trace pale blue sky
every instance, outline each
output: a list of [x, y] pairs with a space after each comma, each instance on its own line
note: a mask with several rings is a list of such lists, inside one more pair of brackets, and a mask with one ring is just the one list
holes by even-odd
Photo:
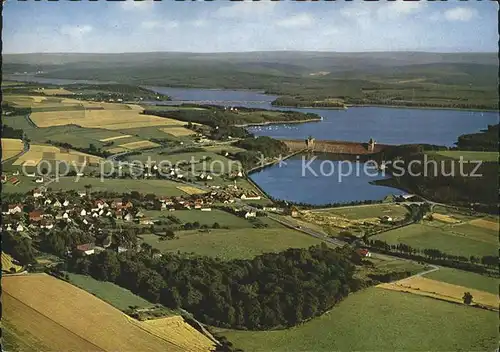
[[498, 44], [497, 26], [498, 6], [495, 1], [425, 1], [365, 2], [359, 1], [311, 2], [303, 3], [288, 1], [232, 2], [221, 0], [211, 2], [193, 1], [180, 2], [167, 0], [160, 2], [125, 2], [89, 1], [73, 2], [61, 0], [56, 2], [6, 0], [3, 12], [3, 53], [50, 52], [130, 52], [155, 51], [218, 52], [272, 50], [313, 50], [346, 52], [407, 50], [449, 52], [496, 52]]

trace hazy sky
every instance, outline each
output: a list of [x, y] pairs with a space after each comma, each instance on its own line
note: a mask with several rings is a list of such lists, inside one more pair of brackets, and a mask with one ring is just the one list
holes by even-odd
[[311, 2], [304, 3], [288, 1], [232, 2], [221, 0], [210, 2], [145, 1], [141, 2], [73, 1], [42, 2], [7, 0], [3, 10], [3, 53], [50, 52], [117, 52], [172, 51], [209, 52], [274, 50], [369, 51], [411, 50], [449, 52], [464, 51], [498, 51], [497, 3], [493, 1], [453, 1], [413, 2], [398, 0], [394, 2], [363, 2], [359, 1]]

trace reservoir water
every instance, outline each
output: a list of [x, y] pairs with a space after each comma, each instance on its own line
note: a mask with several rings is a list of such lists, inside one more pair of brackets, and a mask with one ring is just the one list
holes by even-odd
[[[211, 104], [229, 106], [240, 106], [269, 109], [298, 111], [315, 113], [322, 117], [322, 121], [297, 124], [284, 124], [248, 127], [250, 131], [258, 136], [267, 136], [284, 139], [304, 139], [311, 136], [319, 140], [340, 140], [365, 142], [373, 137], [378, 143], [391, 144], [403, 144], [422, 143], [453, 146], [460, 134], [477, 132], [491, 124], [499, 123], [499, 116], [497, 112], [491, 112], [374, 107], [354, 107], [344, 110], [301, 108], [290, 108], [272, 107], [271, 102], [277, 97], [253, 91], [177, 88], [161, 87], [147, 87], [157, 92], [171, 96], [173, 100], [165, 104], [194, 103]], [[347, 202], [369, 199], [375, 200], [383, 198], [387, 195], [400, 193], [397, 189], [373, 185], [368, 182], [384, 177], [382, 175], [370, 176], [364, 174], [345, 177], [338, 183], [337, 173], [329, 176], [302, 175], [302, 160], [298, 158], [288, 159], [286, 167], [273, 166], [251, 175], [252, 179], [272, 197], [292, 201], [319, 204]], [[6, 76], [5, 79], [28, 80], [63, 85], [78, 83], [89, 83], [89, 81], [82, 81], [51, 79], [36, 77]], [[312, 165], [319, 166], [322, 160], [315, 160]]]

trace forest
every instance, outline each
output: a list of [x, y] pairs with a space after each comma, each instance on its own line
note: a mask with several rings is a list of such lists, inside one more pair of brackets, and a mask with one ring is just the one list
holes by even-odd
[[315, 316], [322, 314], [349, 294], [361, 288], [363, 283], [353, 277], [356, 265], [362, 261], [358, 254], [348, 247], [333, 249], [324, 244], [305, 249], [291, 249], [278, 253], [267, 253], [248, 260], [234, 260], [225, 262], [215, 258], [192, 256], [177, 254], [165, 254], [160, 258], [154, 257], [145, 250], [138, 253], [123, 253], [119, 255], [111, 251], [105, 251], [91, 257], [74, 257], [69, 261], [67, 269], [78, 273], [90, 275], [98, 280], [111, 281], [137, 294], [154, 303], [159, 303], [172, 308], [181, 307], [193, 313], [195, 317], [204, 323], [214, 326], [256, 330], [290, 327]]

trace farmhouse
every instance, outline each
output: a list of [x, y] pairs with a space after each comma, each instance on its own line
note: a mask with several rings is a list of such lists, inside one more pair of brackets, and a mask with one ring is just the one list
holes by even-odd
[[22, 204], [13, 204], [8, 206], [8, 214], [15, 214], [21, 212], [22, 212], [23, 209]]
[[39, 211], [33, 211], [29, 213], [29, 220], [32, 222], [39, 222], [41, 221], [43, 216], [43, 212], [38, 210]]
[[79, 254], [84, 255], [91, 255], [95, 253], [94, 245], [90, 243], [85, 244], [77, 245], [76, 250]]
[[358, 249], [357, 252], [360, 256], [365, 257], [371, 257], [371, 254], [368, 249], [361, 248], [363, 249]]
[[246, 194], [242, 194], [240, 198], [242, 200], [260, 200], [261, 198], [260, 196], [256, 195], [249, 195], [247, 196]]
[[246, 219], [251, 218], [257, 217], [255, 216], [257, 215], [256, 212], [252, 211], [248, 212], [246, 212], [244, 216]]
[[43, 192], [39, 189], [37, 188], [33, 190], [33, 194], [32, 192], [34, 198], [38, 198], [43, 196]]

